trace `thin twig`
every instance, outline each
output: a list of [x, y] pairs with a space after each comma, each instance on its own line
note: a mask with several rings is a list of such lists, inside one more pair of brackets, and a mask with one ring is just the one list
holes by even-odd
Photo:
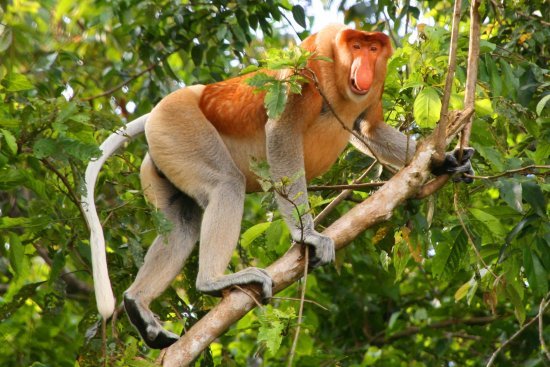
[[[470, 107], [474, 107], [478, 70], [480, 46], [479, 42], [480, 36], [480, 17], [479, 12], [480, 0], [472, 0], [470, 7], [470, 23], [469, 48], [467, 74], [466, 86], [464, 100], [464, 104], [465, 108]], [[473, 115], [470, 120], [463, 129], [460, 140], [460, 147], [459, 162], [462, 157], [462, 149], [468, 146], [472, 127]]]
[[521, 168], [510, 170], [508, 170], [498, 174], [490, 176], [483, 176], [464, 174], [465, 177], [469, 177], [475, 179], [484, 179], [489, 180], [499, 178], [505, 176], [511, 175], [517, 173], [527, 172], [530, 174], [536, 174], [532, 172], [528, 172], [537, 169], [541, 169], [545, 170], [550, 169], [550, 165], [530, 165]]
[[309, 255], [309, 250], [308, 246], [305, 246], [305, 261], [303, 277], [303, 282], [301, 292], [300, 303], [299, 307], [298, 320], [294, 337], [288, 360], [287, 367], [292, 367], [294, 358], [296, 351], [298, 341], [301, 328], [303, 313], [303, 307], [304, 305], [307, 282]]
[[482, 316], [480, 317], [474, 317], [466, 319], [452, 319], [444, 320], [423, 326], [412, 326], [404, 330], [393, 333], [390, 335], [386, 335], [386, 331], [382, 331], [370, 339], [369, 342], [379, 345], [388, 343], [394, 340], [409, 337], [418, 333], [423, 330], [432, 329], [447, 329], [456, 325], [483, 325], [491, 323], [498, 319], [502, 318], [502, 316]]
[[496, 358], [501, 351], [507, 346], [516, 338], [528, 327], [536, 321], [537, 321], [546, 308], [550, 303], [550, 301], [545, 300], [550, 296], [549, 292], [543, 299], [544, 304], [543, 307], [539, 307], [539, 313], [534, 317], [526, 323], [519, 329], [508, 339], [502, 343], [500, 347], [492, 354], [486, 366], [487, 367], [492, 366]]
[[[330, 212], [332, 212], [337, 205], [344, 200], [352, 193], [352, 189], [348, 188], [343, 191], [332, 200], [314, 219], [314, 225], [316, 225], [323, 221]], [[376, 164], [379, 161], [375, 160], [360, 176], [360, 177], [354, 180], [353, 184], [356, 184], [363, 180], [368, 174]], [[311, 188], [307, 189], [311, 191]]]
[[160, 58], [157, 62], [150, 65], [145, 69], [141, 71], [115, 86], [110, 89], [99, 94], [94, 96], [83, 98], [80, 100], [84, 101], [88, 101], [92, 100], [113, 94], [113, 93], [122, 88], [136, 79], [149, 72], [158, 66], [173, 54], [179, 51], [182, 47], [178, 47], [172, 51], [167, 53]]
[[238, 285], [234, 285], [231, 287], [241, 291], [250, 297], [255, 303], [258, 308], [262, 309], [263, 307], [263, 306], [256, 298], [256, 297], [246, 290], [240, 286]]
[[352, 184], [330, 185], [316, 185], [308, 187], [308, 191], [334, 190], [358, 190], [363, 189], [383, 186], [385, 184], [385, 180], [380, 182], [374, 182], [362, 183]]
[[455, 0], [453, 15], [450, 46], [448, 63], [448, 67], [445, 84], [439, 123], [436, 132], [436, 148], [437, 156], [433, 159], [438, 163], [443, 162], [445, 157], [446, 137], [446, 132], [449, 116], [448, 114], [450, 99], [456, 66], [458, 35], [461, 11], [461, 0]]
[[[296, 301], [302, 301], [302, 299], [301, 298], [287, 297], [274, 297], [270, 298], [273, 300], [277, 300]], [[326, 311], [328, 311], [328, 308], [317, 302], [309, 299], [304, 299], [304, 302], [310, 303]]]
[[517, 12], [516, 14], [522, 17], [529, 19], [535, 20], [539, 22], [543, 25], [546, 26], [550, 26], [550, 22], [548, 22], [537, 16], [535, 16], [527, 14], [521, 12]]
[[162, 61], [161, 59], [156, 63], [152, 64], [145, 69], [115, 86], [106, 91], [94, 96], [84, 98], [80, 99], [87, 102], [99, 98], [111, 95], [118, 90], [122, 88], [136, 79], [149, 72], [159, 65]]

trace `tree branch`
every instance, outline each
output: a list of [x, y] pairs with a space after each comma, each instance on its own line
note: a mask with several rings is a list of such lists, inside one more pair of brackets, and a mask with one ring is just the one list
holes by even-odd
[[477, 325], [486, 325], [500, 318], [496, 316], [482, 316], [480, 317], [473, 317], [466, 319], [458, 319], [454, 318], [437, 322], [421, 327], [417, 326], [413, 326], [406, 329], [387, 336], [383, 333], [376, 335], [370, 342], [377, 345], [386, 344], [394, 340], [411, 336], [416, 334], [424, 329], [445, 329], [452, 326], [459, 325], [466, 325], [470, 326]]
[[449, 105], [456, 66], [456, 59], [458, 39], [458, 33], [460, 20], [462, 0], [455, 0], [453, 15], [449, 56], [448, 67], [445, 84], [439, 123], [436, 129], [437, 143], [437, 156], [434, 158], [435, 162], [439, 163], [443, 162], [445, 155], [445, 134], [447, 129]]
[[486, 366], [487, 367], [492, 366], [495, 360], [499, 353], [517, 337], [528, 327], [532, 324], [539, 320], [540, 315], [544, 312], [546, 308], [550, 303], [550, 301], [547, 301], [547, 298], [550, 297], [550, 292], [542, 300], [539, 309], [539, 313], [526, 323], [519, 329], [508, 339], [501, 344], [499, 348], [492, 354]]
[[[469, 47], [468, 62], [466, 86], [464, 101], [465, 108], [471, 107], [474, 108], [475, 97], [475, 93], [477, 81], [480, 46], [480, 17], [479, 12], [480, 0], [472, 0], [470, 8], [470, 30]], [[468, 146], [472, 127], [473, 116], [461, 133], [460, 147], [461, 149]]]

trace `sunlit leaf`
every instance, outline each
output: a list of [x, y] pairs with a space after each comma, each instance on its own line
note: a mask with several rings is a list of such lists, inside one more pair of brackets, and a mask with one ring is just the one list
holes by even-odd
[[429, 87], [424, 87], [417, 96], [414, 102], [414, 116], [418, 125], [423, 128], [433, 128], [439, 119], [441, 111], [441, 101], [435, 88]]

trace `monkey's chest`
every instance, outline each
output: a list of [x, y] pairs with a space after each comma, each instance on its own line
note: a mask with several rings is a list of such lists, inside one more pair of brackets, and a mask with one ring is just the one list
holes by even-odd
[[321, 118], [308, 128], [304, 137], [304, 163], [306, 175], [308, 181], [326, 172], [335, 162], [347, 145], [349, 140], [349, 133], [341, 126], [339, 122], [334, 119], [326, 118]]

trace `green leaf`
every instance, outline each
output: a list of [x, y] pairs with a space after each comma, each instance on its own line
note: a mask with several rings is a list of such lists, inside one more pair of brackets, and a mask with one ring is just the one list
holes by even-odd
[[[242, 75], [246, 74], [259, 70], [259, 67], [256, 65], [248, 65], [248, 66], [241, 70], [240, 73]], [[247, 83], [248, 85], [248, 80]]]
[[0, 25], [0, 53], [2, 53], [7, 50], [10, 45], [12, 44], [13, 36], [12, 29], [11, 27], [7, 27], [3, 25]]
[[523, 213], [522, 198], [522, 184], [514, 180], [506, 179], [500, 179], [497, 183], [502, 199], [511, 207], [519, 213]]
[[21, 217], [0, 217], [0, 229], [6, 229], [22, 227], [27, 227], [31, 225], [32, 225], [32, 220], [31, 218]]
[[78, 110], [78, 107], [76, 103], [72, 102], [67, 102], [67, 103], [63, 105], [61, 109], [59, 114], [56, 119], [56, 122], [60, 123], [65, 121], [74, 115], [75, 115]]
[[417, 123], [421, 128], [433, 128], [436, 124], [440, 117], [441, 109], [441, 102], [436, 89], [429, 87], [424, 87], [417, 96], [414, 102], [414, 116]]
[[265, 223], [260, 223], [253, 226], [247, 229], [241, 236], [241, 246], [245, 248], [249, 246], [253, 241], [265, 232], [270, 227], [271, 223], [272, 222], [263, 222]]
[[258, 340], [265, 344], [269, 351], [274, 355], [278, 350], [281, 344], [283, 336], [283, 330], [285, 330], [292, 320], [296, 318], [295, 312], [293, 308], [289, 308], [285, 310], [280, 309], [276, 309], [270, 306], [266, 306], [260, 316], [259, 314], [260, 327], [258, 333]]
[[542, 191], [540, 186], [536, 183], [532, 181], [528, 181], [523, 183], [522, 184], [523, 197], [532, 207], [535, 211], [535, 213], [541, 217], [546, 217], [546, 200], [545, 196]]
[[288, 228], [282, 219], [279, 219], [272, 222], [270, 226], [267, 228], [265, 236], [266, 238], [266, 246], [274, 251], [277, 255], [281, 256], [288, 250], [288, 246], [291, 240], [290, 235]]
[[459, 301], [467, 295], [469, 290], [472, 285], [472, 280], [469, 280], [469, 281], [465, 283], [460, 287], [457, 290], [454, 295], [455, 302], [457, 302]]
[[305, 12], [303, 7], [299, 5], [295, 5], [292, 9], [293, 18], [302, 28], [306, 28], [307, 27], [306, 23]]
[[389, 271], [389, 264], [391, 263], [391, 259], [387, 252], [385, 250], [381, 250], [380, 257], [379, 255], [380, 262], [382, 266], [385, 271]]
[[467, 246], [467, 237], [461, 227], [455, 227], [450, 232], [448, 238], [438, 244], [435, 250], [436, 254], [432, 261], [432, 272], [435, 278], [440, 278], [444, 276], [448, 278], [460, 269], [463, 259], [468, 255]]
[[251, 77], [246, 79], [246, 83], [251, 86], [257, 88], [261, 90], [266, 90], [273, 83], [277, 81], [274, 77], [270, 76], [265, 73], [261, 72], [255, 74]]
[[197, 67], [201, 66], [204, 52], [204, 47], [201, 45], [196, 45], [192, 48], [191, 52], [191, 56], [194, 63]]
[[537, 254], [529, 246], [525, 246], [523, 250], [524, 263], [523, 263], [525, 271], [530, 287], [534, 292], [540, 296], [545, 296], [548, 291], [548, 273], [544, 268]]
[[265, 96], [264, 104], [266, 108], [268, 117], [274, 119], [278, 119], [283, 112], [285, 108], [288, 96], [287, 93], [287, 89], [285, 83], [278, 81], [269, 86], [268, 90]]
[[537, 104], [536, 109], [537, 116], [538, 114], [540, 116], [547, 103], [550, 99], [550, 94], [546, 94]]
[[15, 233], [11, 232], [9, 238], [9, 256], [10, 264], [13, 270], [15, 275], [17, 275], [20, 279], [23, 275], [25, 266], [24, 267], [25, 255], [24, 246], [21, 242], [19, 237]]
[[48, 138], [43, 138], [45, 139], [40, 139], [36, 141], [33, 147], [34, 154], [36, 158], [40, 159], [48, 157], [53, 155], [58, 149], [58, 145], [53, 140]]
[[258, 333], [258, 341], [264, 343], [269, 351], [274, 355], [278, 350], [281, 344], [283, 338], [282, 333], [284, 327], [283, 323], [276, 321], [269, 322], [271, 323], [260, 326]]
[[485, 55], [485, 63], [487, 67], [490, 79], [491, 85], [491, 93], [493, 97], [497, 97], [501, 96], [503, 87], [502, 82], [502, 77], [494, 60], [490, 55]]
[[491, 100], [486, 98], [487, 99], [476, 99], [475, 102], [475, 111], [480, 117], [485, 116], [491, 116], [494, 112], [492, 107]]
[[7, 92], [15, 92], [29, 90], [34, 88], [33, 84], [29, 80], [25, 75], [21, 74], [12, 74], [1, 83], [5, 86]]
[[9, 318], [21, 307], [25, 304], [26, 300], [32, 297], [36, 294], [36, 289], [45, 282], [38, 282], [25, 285], [13, 296], [12, 301], [7, 303], [3, 303], [0, 307], [0, 322], [1, 322]]
[[396, 275], [395, 281], [397, 282], [401, 280], [404, 271], [411, 257], [411, 254], [407, 243], [403, 236], [401, 231], [397, 231], [394, 236], [395, 238], [395, 244], [393, 247], [393, 256], [392, 261], [395, 269]]
[[504, 260], [507, 250], [511, 243], [522, 230], [526, 226], [539, 219], [537, 215], [533, 214], [523, 219], [518, 223], [514, 227], [507, 236], [504, 243], [501, 247], [499, 252], [498, 263], [500, 263]]
[[514, 307], [514, 311], [517, 318], [520, 324], [524, 323], [526, 317], [526, 313], [524, 305], [522, 301], [521, 297], [512, 284], [507, 283], [505, 289], [505, 293], [507, 297], [510, 301]]
[[506, 229], [498, 218], [481, 209], [473, 208], [468, 209], [472, 215], [479, 221], [485, 225], [490, 231], [494, 233], [498, 236], [502, 238], [506, 237], [507, 233]]
[[18, 150], [18, 147], [16, 139], [10, 131], [4, 129], [0, 129], [0, 135], [3, 136], [7, 146], [11, 154], [16, 155]]
[[490, 162], [493, 167], [498, 171], [503, 171], [506, 169], [504, 160], [502, 154], [496, 149], [490, 146], [486, 146], [478, 144], [471, 144], [476, 148], [476, 152], [480, 154], [483, 158]]

